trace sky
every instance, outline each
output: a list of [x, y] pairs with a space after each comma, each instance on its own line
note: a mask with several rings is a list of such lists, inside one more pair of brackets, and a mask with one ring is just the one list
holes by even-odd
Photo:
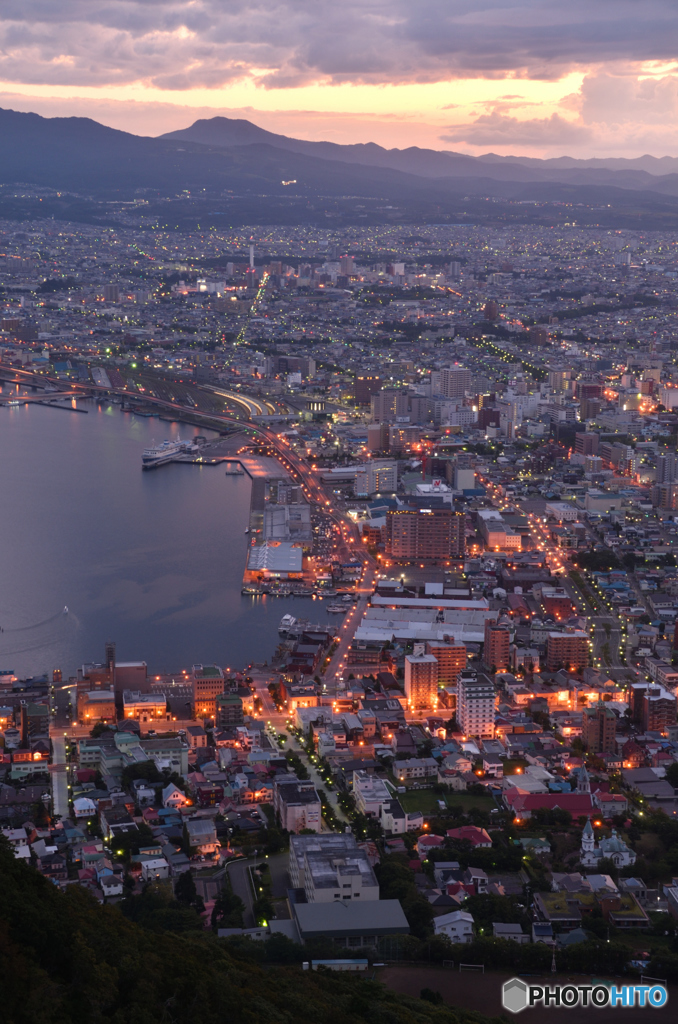
[[2, 0], [0, 7], [0, 106], [51, 116], [88, 116], [110, 126], [145, 135], [158, 135], [210, 116], [244, 117], [269, 130], [301, 138], [349, 143], [373, 141], [388, 147], [420, 146], [476, 154], [490, 152], [538, 157], [678, 156], [678, 0], [319, 0], [67, 0]]

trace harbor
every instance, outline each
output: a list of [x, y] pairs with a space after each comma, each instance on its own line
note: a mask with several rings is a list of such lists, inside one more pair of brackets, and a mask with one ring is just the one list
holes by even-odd
[[[1, 569], [9, 584], [0, 603], [4, 632], [0, 634], [0, 658], [20, 675], [28, 677], [56, 665], [70, 676], [82, 663], [97, 658], [102, 636], [114, 636], [122, 659], [146, 659], [159, 673], [201, 661], [236, 667], [269, 660], [280, 639], [278, 628], [283, 613], [299, 616], [308, 601], [290, 594], [251, 596], [241, 594], [248, 544], [252, 474], [264, 472], [255, 455], [236, 455], [246, 436], [221, 437], [203, 427], [169, 424], [123, 412], [118, 403], [88, 401], [89, 415], [55, 416], [52, 406], [33, 403], [0, 411], [5, 436], [1, 464], [4, 488], [13, 498], [2, 505], [2, 527], [13, 542], [3, 546]], [[242, 474], [227, 474], [227, 461], [205, 471], [167, 463], [155, 472], [141, 471], [141, 451], [164, 439], [196, 441], [202, 434], [212, 443], [226, 442], [220, 453], [245, 461]], [[53, 550], [49, 559], [40, 558], [34, 538], [46, 532]], [[37, 515], [48, 492], [51, 517], [47, 528]], [[85, 475], [92, 490], [88, 501], [75, 501]], [[69, 615], [55, 613], [67, 604]], [[326, 615], [307, 614], [314, 622]]]

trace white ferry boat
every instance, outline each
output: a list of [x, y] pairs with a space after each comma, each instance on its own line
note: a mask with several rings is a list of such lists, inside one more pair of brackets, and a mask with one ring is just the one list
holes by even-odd
[[142, 457], [142, 465], [144, 469], [149, 469], [165, 463], [169, 462], [178, 455], [188, 454], [197, 450], [197, 446], [194, 445], [189, 441], [180, 440], [174, 441], [165, 440], [160, 444], [151, 448], [144, 449]]
[[281, 620], [278, 629], [280, 635], [287, 635], [297, 624], [297, 618], [290, 614], [285, 614]]

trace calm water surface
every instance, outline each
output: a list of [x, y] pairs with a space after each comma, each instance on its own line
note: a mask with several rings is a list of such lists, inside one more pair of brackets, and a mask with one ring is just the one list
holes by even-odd
[[102, 661], [106, 639], [116, 640], [118, 660], [146, 660], [151, 671], [174, 671], [200, 661], [240, 669], [252, 661], [269, 661], [278, 641], [277, 626], [285, 612], [312, 617], [318, 603], [300, 599], [256, 599], [240, 595], [246, 553], [250, 495], [249, 476], [227, 476], [222, 467], [175, 464], [142, 473], [141, 450], [156, 441], [208, 431], [121, 412], [119, 407], [86, 403], [89, 415], [32, 405], [0, 409], [0, 669], [13, 669], [19, 675], [38, 674], [60, 666], [66, 677], [85, 661]]

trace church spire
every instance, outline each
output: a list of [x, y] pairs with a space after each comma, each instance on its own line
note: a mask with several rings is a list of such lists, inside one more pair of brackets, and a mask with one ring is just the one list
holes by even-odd
[[585, 765], [583, 765], [578, 775], [577, 788], [577, 792], [580, 793], [590, 794], [590, 780]]

